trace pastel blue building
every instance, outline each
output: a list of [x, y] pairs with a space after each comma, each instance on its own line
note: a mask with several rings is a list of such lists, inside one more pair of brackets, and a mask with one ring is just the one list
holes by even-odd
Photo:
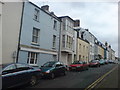
[[35, 66], [40, 66], [44, 64], [45, 62], [49, 61], [58, 60], [59, 48], [60, 29], [60, 26], [61, 22], [54, 13], [49, 11], [49, 6], [47, 5], [41, 7], [41, 8], [34, 4], [30, 2], [24, 2], [23, 11], [22, 22], [21, 27], [20, 44], [20, 48], [18, 58], [18, 62], [23, 63], [24, 63]]

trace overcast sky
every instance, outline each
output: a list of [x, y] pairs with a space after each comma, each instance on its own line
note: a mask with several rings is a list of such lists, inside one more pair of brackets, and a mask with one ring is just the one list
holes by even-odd
[[80, 23], [82, 28], [90, 29], [88, 30], [97, 37], [97, 39], [103, 43], [106, 41], [112, 46], [112, 49], [116, 51], [116, 56], [118, 53], [118, 3], [116, 2], [108, 2], [110, 1], [104, 2], [73, 2], [50, 2], [49, 0], [42, 2], [44, 1], [38, 2], [33, 1], [35, 0], [29, 0], [35, 3], [39, 6], [41, 7], [43, 5], [49, 5], [50, 11], [52, 11], [58, 16], [69, 16], [74, 19], [80, 19]]

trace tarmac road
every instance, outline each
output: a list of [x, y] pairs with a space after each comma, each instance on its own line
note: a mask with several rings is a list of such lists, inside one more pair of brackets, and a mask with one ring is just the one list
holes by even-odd
[[120, 76], [119, 78], [120, 74], [120, 63], [115, 70], [114, 70], [107, 76], [97, 85], [96, 84], [95, 88], [120, 88]]
[[78, 72], [68, 72], [66, 76], [61, 76], [57, 77], [54, 79], [44, 79], [40, 80], [40, 82], [36, 85], [33, 87], [29, 86], [25, 86], [20, 89], [22, 90], [32, 88], [85, 88], [89, 86], [91, 84], [96, 80], [106, 73], [111, 70], [116, 66], [118, 65], [116, 64], [105, 64], [107, 65], [103, 65], [100, 67], [95, 67], [89, 68], [89, 70]]

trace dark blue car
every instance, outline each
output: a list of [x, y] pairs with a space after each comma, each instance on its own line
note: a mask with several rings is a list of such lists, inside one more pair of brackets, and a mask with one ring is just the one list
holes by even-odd
[[65, 65], [63, 63], [56, 61], [48, 61], [50, 62], [46, 62], [43, 66], [40, 67], [42, 68], [40, 68], [43, 75], [43, 77], [49, 77], [53, 79], [54, 78], [56, 77], [54, 76], [65, 75], [66, 75], [66, 70], [67, 70]]
[[25, 64], [17, 63], [10, 63], [12, 64], [8, 64], [2, 65], [1, 73], [2, 75], [2, 89], [15, 87], [21, 85], [28, 83], [31, 85], [35, 85], [39, 79], [40, 77], [41, 79], [41, 70], [39, 68], [35, 68]]

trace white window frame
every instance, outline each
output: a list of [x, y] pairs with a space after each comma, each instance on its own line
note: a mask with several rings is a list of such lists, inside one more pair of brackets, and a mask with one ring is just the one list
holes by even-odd
[[56, 48], [56, 35], [53, 35], [53, 48]]
[[[32, 38], [32, 43], [35, 44], [39, 44], [39, 37], [40, 29], [38, 29], [34, 27], [33, 26]], [[36, 30], [37, 34], [34, 33], [34, 30]], [[37, 39], [35, 42], [34, 39]]]
[[55, 19], [54, 22], [53, 28], [56, 30], [57, 30], [57, 21]]
[[39, 10], [35, 8], [34, 13], [34, 20], [39, 21]]
[[67, 34], [66, 46], [68, 49], [69, 47], [69, 36]]
[[62, 47], [66, 48], [65, 47], [65, 35], [63, 35], [62, 40]]
[[[28, 52], [28, 59], [27, 63], [30, 65], [37, 65], [37, 62], [38, 58], [37, 60], [38, 54], [39, 53], [32, 52]], [[31, 58], [32, 59], [34, 60], [32, 64], [31, 62]], [[32, 54], [34, 54], [34, 57], [32, 57]]]

